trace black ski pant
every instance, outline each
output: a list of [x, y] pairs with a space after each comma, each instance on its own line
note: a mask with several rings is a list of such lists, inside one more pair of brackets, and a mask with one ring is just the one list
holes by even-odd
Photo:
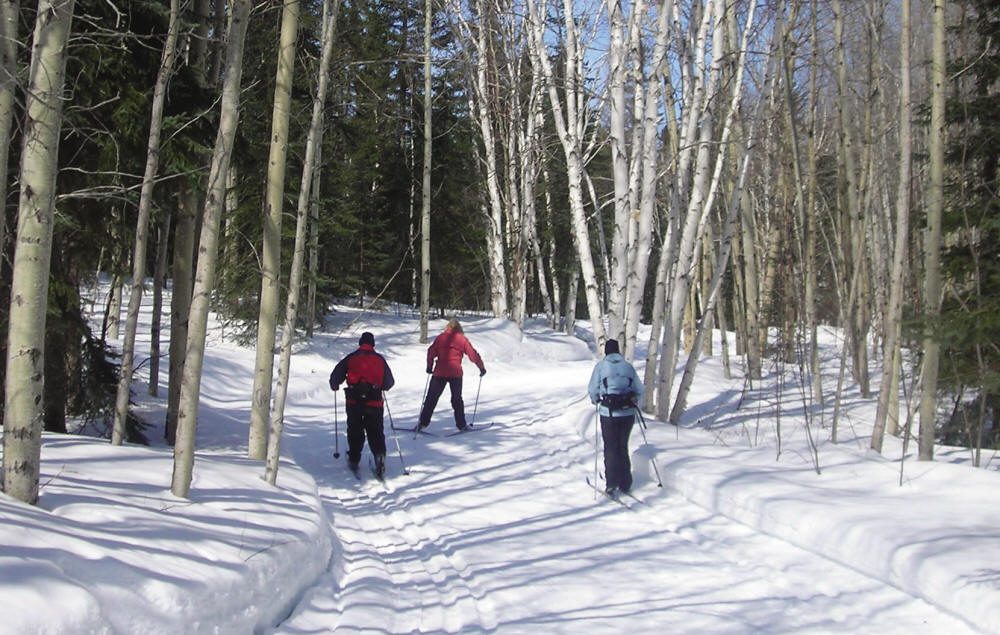
[[446, 385], [450, 387], [451, 402], [457, 428], [464, 428], [466, 424], [462, 395], [463, 377], [444, 377], [432, 376], [429, 382], [428, 390], [419, 418], [419, 423], [422, 428], [429, 425], [433, 412]]
[[631, 490], [632, 480], [630, 457], [628, 446], [630, 434], [634, 423], [634, 415], [630, 414], [625, 416], [600, 416], [601, 428], [604, 447], [604, 464], [607, 487], [615, 487], [626, 492]]
[[347, 421], [348, 459], [351, 464], [358, 464], [360, 460], [366, 437], [372, 454], [376, 456], [384, 456], [386, 452], [386, 443], [383, 426], [383, 411], [382, 406], [371, 406], [359, 403], [349, 403], [345, 406]]

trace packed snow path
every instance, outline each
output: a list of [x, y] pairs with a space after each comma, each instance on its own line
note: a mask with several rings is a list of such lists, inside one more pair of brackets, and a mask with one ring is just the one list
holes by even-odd
[[[398, 435], [410, 474], [403, 475], [394, 440], [389, 439], [387, 485], [380, 485], [364, 467], [361, 484], [346, 469], [344, 437], [340, 438], [341, 459], [333, 459], [332, 413], [316, 407], [310, 420], [289, 423], [287, 449], [318, 481], [335, 536], [334, 557], [327, 574], [309, 591], [276, 633], [405, 633], [510, 632], [850, 633], [971, 633], [964, 623], [890, 586], [707, 511], [656, 485], [637, 427], [632, 440], [636, 495], [645, 501], [628, 509], [594, 494], [584, 479], [594, 471], [594, 414], [582, 395], [586, 375], [575, 385], [557, 385], [571, 372], [557, 363], [514, 366], [492, 364], [484, 381], [477, 419], [497, 421], [492, 430], [450, 437]], [[392, 359], [398, 388], [389, 394], [389, 411], [397, 428], [412, 427], [421, 396], [422, 372], [420, 356], [410, 352], [410, 359]], [[299, 386], [303, 400], [332, 402], [320, 365]], [[440, 402], [430, 430], [442, 435], [454, 429], [447, 395]], [[646, 433], [656, 452], [668, 452], [673, 429], [658, 423]], [[467, 376], [465, 396], [471, 419], [477, 378]], [[344, 425], [341, 403], [340, 434]]]

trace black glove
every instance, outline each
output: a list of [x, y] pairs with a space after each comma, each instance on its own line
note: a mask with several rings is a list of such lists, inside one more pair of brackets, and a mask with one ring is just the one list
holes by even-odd
[[330, 382], [330, 387], [332, 391], [338, 391], [339, 389], [339, 384], [334, 382], [332, 379]]
[[427, 366], [426, 371], [427, 374], [431, 374], [433, 373], [433, 369], [432, 366]]
[[486, 370], [485, 368], [481, 368], [480, 371], [480, 377], [484, 376], [486, 374]]

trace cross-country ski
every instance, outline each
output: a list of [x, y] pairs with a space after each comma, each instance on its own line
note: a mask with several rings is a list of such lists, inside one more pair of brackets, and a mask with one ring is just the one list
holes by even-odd
[[455, 430], [444, 436], [451, 437], [467, 433], [477, 432], [486, 430], [492, 427], [496, 423], [491, 421], [485, 423], [469, 424], [464, 428]]

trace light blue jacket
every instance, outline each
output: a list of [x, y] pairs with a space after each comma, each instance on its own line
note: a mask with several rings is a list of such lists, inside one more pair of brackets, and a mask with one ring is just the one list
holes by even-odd
[[[637, 406], [641, 408], [643, 404], [644, 387], [633, 366], [619, 353], [610, 353], [594, 367], [588, 388], [591, 403], [598, 404], [602, 396], [608, 392], [604, 386], [628, 384]], [[614, 410], [613, 417], [635, 415], [635, 408], [628, 408], [621, 410]], [[598, 409], [602, 416], [612, 416], [606, 407], [602, 405]]]

